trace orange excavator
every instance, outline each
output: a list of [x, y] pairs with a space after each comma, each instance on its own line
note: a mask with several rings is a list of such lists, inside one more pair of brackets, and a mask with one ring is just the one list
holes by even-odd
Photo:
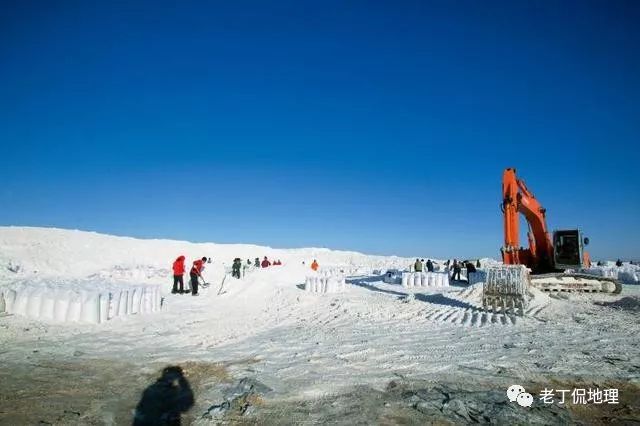
[[[583, 238], [580, 229], [557, 230], [550, 234], [546, 222], [546, 211], [525, 184], [523, 180], [518, 178], [514, 168], [506, 168], [503, 174], [502, 190], [503, 200], [501, 206], [504, 222], [504, 245], [501, 249], [503, 263], [507, 265], [524, 265], [532, 270], [531, 285], [547, 291], [574, 291], [619, 293], [623, 287], [614, 279], [596, 276], [578, 272], [581, 268], [588, 268], [590, 264], [589, 256], [583, 247], [589, 243], [589, 238]], [[520, 247], [519, 214], [524, 216], [529, 226], [528, 239], [528, 248]]]

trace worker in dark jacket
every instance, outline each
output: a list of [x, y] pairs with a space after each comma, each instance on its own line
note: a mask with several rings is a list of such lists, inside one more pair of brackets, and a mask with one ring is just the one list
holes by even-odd
[[477, 272], [475, 265], [470, 261], [469, 260], [466, 264], [467, 274], [467, 282], [470, 283], [471, 283], [471, 276]]
[[256, 257], [255, 260], [254, 266], [258, 268], [261, 266], [260, 261], [258, 257]]
[[232, 267], [232, 276], [238, 279], [240, 279], [240, 276], [241, 262], [240, 258], [235, 258]]
[[430, 272], [434, 272], [434, 266], [432, 261], [430, 260], [432, 259], [428, 259], [426, 263], [427, 271]]
[[[457, 259], [454, 259], [452, 268], [453, 270], [452, 281], [459, 281], [460, 279], [461, 268], [460, 263], [458, 263]], [[457, 276], [457, 280], [456, 278]]]

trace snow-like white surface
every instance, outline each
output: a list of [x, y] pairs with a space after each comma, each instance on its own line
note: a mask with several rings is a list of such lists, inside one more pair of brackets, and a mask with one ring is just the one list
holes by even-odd
[[625, 284], [636, 284], [640, 283], [640, 266], [636, 265], [627, 264], [618, 267], [614, 265], [600, 266], [592, 266], [592, 267], [583, 269], [582, 272], [598, 276], [616, 279]]
[[[482, 311], [482, 286], [410, 287], [384, 283], [374, 270], [407, 269], [415, 260], [318, 249], [279, 250], [247, 245], [194, 244], [186, 242], [124, 238], [74, 231], [27, 228], [0, 228], [0, 288], [7, 289], [38, 282], [54, 287], [92, 282], [101, 289], [115, 289], [133, 285], [159, 285], [165, 301], [162, 310], [145, 315], [127, 316], [99, 324], [60, 324], [30, 320], [18, 315], [0, 316], [0, 363], [8, 364], [24, 358], [37, 349], [40, 355], [59, 360], [74, 359], [74, 353], [89, 359], [125, 359], [140, 365], [182, 363], [187, 360], [224, 363], [232, 375], [252, 375], [275, 390], [275, 395], [303, 398], [338, 392], [344, 387], [361, 384], [383, 388], [390, 380], [402, 377], [434, 380], [440, 375], [465, 375], [483, 378], [542, 381], [554, 376], [604, 377], [631, 381], [640, 355], [635, 336], [640, 333], [637, 310], [640, 305], [640, 286], [625, 286], [621, 295], [548, 295], [531, 288], [532, 298], [523, 318]], [[171, 261], [183, 253], [189, 261], [202, 256], [212, 256], [214, 260], [203, 273], [210, 286], [201, 290], [201, 296], [171, 295]], [[312, 259], [317, 259], [324, 271], [349, 269], [343, 293], [318, 296], [304, 291]], [[255, 270], [241, 279], [226, 277], [222, 294], [218, 295], [225, 268], [236, 257], [251, 259], [266, 256], [282, 260], [283, 266]], [[616, 360], [609, 363], [602, 360], [605, 355]], [[623, 353], [627, 361], [614, 358]], [[208, 401], [205, 393], [198, 400]]]
[[[235, 244], [194, 243], [170, 240], [143, 240], [126, 237], [118, 237], [89, 232], [48, 228], [0, 227], [0, 266], [0, 278], [30, 275], [83, 278], [94, 275], [115, 280], [152, 282], [159, 278], [164, 280], [170, 272], [171, 263], [179, 255], [185, 255], [188, 263], [203, 256], [213, 257], [214, 262], [206, 267], [208, 275], [221, 277], [225, 265], [230, 265], [235, 257], [246, 259], [262, 258], [279, 259], [286, 265], [305, 263], [309, 265], [316, 258], [323, 269], [334, 267], [345, 267], [369, 269], [384, 267], [389, 264], [407, 265], [411, 260], [398, 257], [370, 256], [355, 252], [330, 250], [324, 248], [278, 249], [253, 245]], [[10, 272], [10, 268], [18, 272]]]

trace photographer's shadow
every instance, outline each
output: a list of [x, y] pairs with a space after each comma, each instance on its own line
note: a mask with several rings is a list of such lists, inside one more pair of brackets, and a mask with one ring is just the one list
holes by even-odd
[[184, 377], [182, 369], [178, 366], [168, 366], [162, 372], [162, 376], [154, 383], [145, 389], [135, 411], [133, 422], [133, 426], [147, 426], [156, 425], [179, 426], [181, 423], [181, 415], [192, 407], [194, 403], [194, 395], [187, 379]]

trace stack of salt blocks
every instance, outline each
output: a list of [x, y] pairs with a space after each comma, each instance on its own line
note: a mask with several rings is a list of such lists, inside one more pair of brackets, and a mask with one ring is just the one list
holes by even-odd
[[0, 291], [0, 311], [46, 321], [61, 322], [102, 323], [120, 316], [160, 311], [162, 301], [159, 285], [128, 286], [124, 285], [116, 290], [104, 291], [76, 291], [61, 289], [22, 288], [18, 289], [4, 289]]
[[339, 293], [344, 291], [346, 283], [345, 277], [341, 273], [333, 271], [322, 271], [306, 277], [305, 284], [305, 291], [312, 293]]
[[407, 287], [443, 287], [449, 285], [449, 278], [448, 273], [444, 272], [404, 272], [402, 275], [402, 286]]

